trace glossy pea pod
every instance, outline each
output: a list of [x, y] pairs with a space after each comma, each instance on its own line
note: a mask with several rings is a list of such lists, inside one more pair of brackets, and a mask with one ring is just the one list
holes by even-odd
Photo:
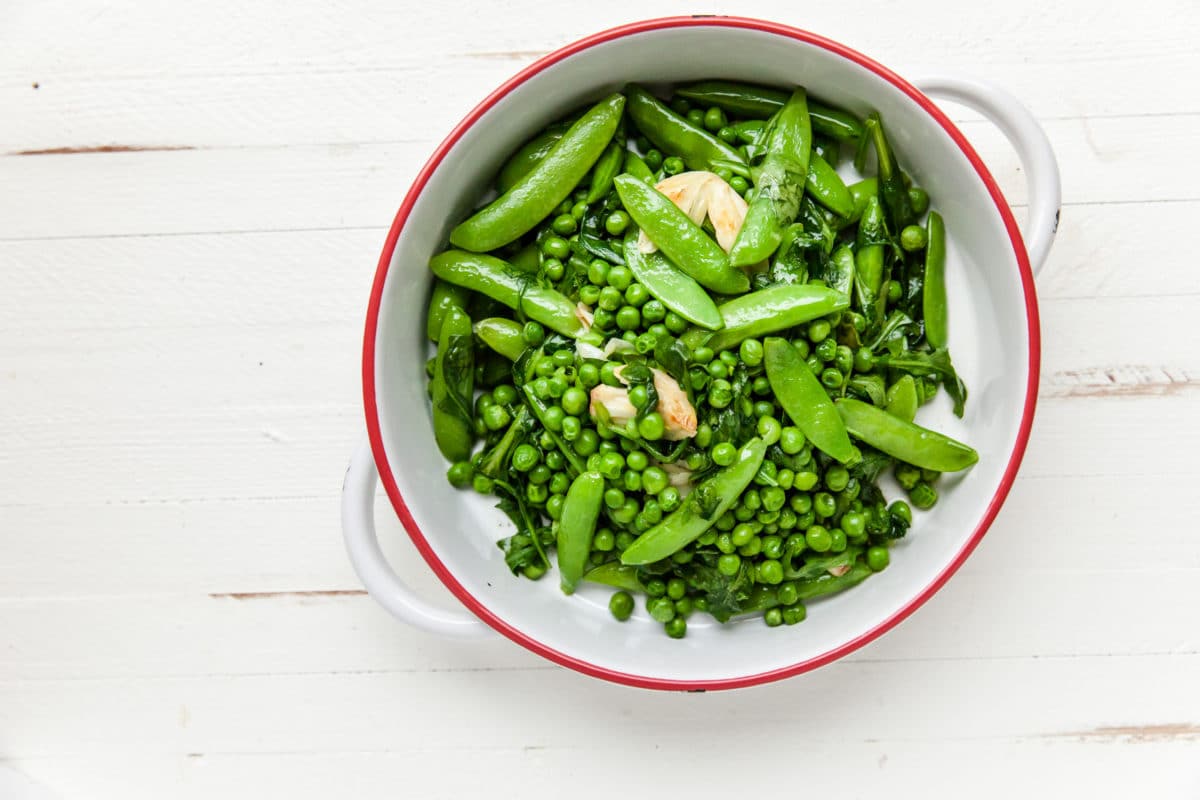
[[874, 146], [877, 158], [877, 171], [879, 194], [887, 213], [888, 221], [893, 231], [898, 232], [911, 223], [915, 217], [908, 189], [904, 181], [904, 176], [886, 136], [881, 118], [877, 112], [873, 112], [866, 120], [866, 129]]
[[739, 345], [742, 341], [786, 329], [847, 308], [850, 299], [838, 291], [825, 287], [803, 284], [782, 284], [769, 287], [729, 301], [719, 307], [725, 327], [708, 338], [706, 345], [717, 352]]
[[644, 592], [645, 588], [637, 576], [637, 567], [626, 565], [613, 561], [595, 567], [584, 574], [583, 579], [587, 581], [633, 592]]
[[488, 255], [450, 250], [431, 258], [430, 266], [435, 275], [442, 280], [485, 295], [564, 335], [574, 337], [580, 335], [584, 329], [576, 314], [576, 305], [556, 290], [537, 284], [529, 274], [517, 270], [503, 260]]
[[445, 315], [439, 332], [439, 343], [431, 386], [432, 414], [435, 440], [443, 456], [454, 463], [469, 459], [474, 442], [474, 428], [471, 409], [474, 386], [474, 346], [471, 321], [468, 315], [459, 308], [450, 308]]
[[755, 194], [748, 207], [745, 219], [731, 248], [729, 258], [733, 266], [749, 266], [768, 258], [781, 244], [784, 228], [796, 219], [804, 193], [811, 153], [812, 135], [804, 88], [797, 88], [769, 125], [763, 143], [766, 153], [762, 162], [755, 172]]
[[[713, 105], [738, 116], [766, 118], [778, 111], [788, 101], [789, 91], [729, 81], [705, 81], [678, 89], [676, 93], [690, 100], [707, 105]], [[858, 139], [863, 133], [863, 123], [851, 113], [816, 102], [809, 101], [809, 110], [813, 131], [842, 141]]]
[[621, 563], [628, 565], [645, 565], [667, 558], [681, 550], [709, 529], [736, 501], [758, 473], [766, 452], [766, 445], [761, 438], [753, 438], [741, 448], [732, 464], [696, 486], [679, 507], [660, 522], [643, 533], [621, 554]]
[[626, 150], [624, 157], [624, 172], [629, 174], [649, 184], [654, 184], [654, 174], [639, 155], [631, 150]]
[[[798, 601], [805, 601], [834, 594], [856, 586], [873, 574], [873, 570], [861, 561], [856, 561], [845, 574], [838, 576], [826, 573], [813, 578], [793, 582], [796, 589], [796, 597]], [[757, 584], [751, 592], [747, 600], [742, 606], [743, 612], [757, 612], [780, 606], [777, 587]]]
[[599, 472], [590, 471], [579, 474], [571, 484], [566, 494], [561, 515], [556, 524], [557, 532], [557, 556], [562, 592], [572, 594], [583, 576], [598, 518], [605, 489], [604, 478]]
[[634, 221], [666, 256], [685, 273], [707, 288], [723, 294], [742, 294], [750, 288], [749, 280], [745, 274], [731, 265], [728, 257], [716, 242], [711, 238], [668, 198], [656, 189], [626, 173], [615, 178], [616, 188], [625, 209]]
[[877, 197], [870, 197], [867, 202], [857, 231], [855, 275], [855, 294], [860, 311], [867, 317], [869, 325], [873, 325], [882, 319], [886, 297], [882, 291], [884, 283], [886, 235], [882, 205]]
[[907, 422], [913, 422], [920, 403], [916, 383], [912, 375], [903, 375], [886, 390], [886, 408], [887, 412], [898, 418]]
[[814, 150], [810, 156], [805, 186], [806, 191], [823, 206], [841, 217], [847, 217], [853, 214], [855, 207], [852, 194], [833, 166]]
[[438, 341], [443, 320], [451, 308], [465, 309], [467, 302], [467, 293], [462, 287], [439, 280], [435, 280], [428, 309], [426, 330], [428, 338], [433, 341]]
[[545, 157], [505, 193], [455, 228], [450, 235], [450, 242], [456, 246], [475, 252], [489, 251], [510, 243], [538, 225], [571, 193], [600, 157], [613, 139], [625, 105], [625, 97], [615, 93], [594, 106], [573, 124]]
[[926, 246], [923, 295], [923, 308], [926, 337], [930, 345], [936, 348], [946, 347], [948, 339], [948, 304], [945, 281], [945, 227], [941, 216], [936, 212], [930, 212], [926, 225], [928, 237]]
[[626, 235], [624, 241], [625, 262], [636, 280], [645, 287], [647, 291], [667, 308], [692, 323], [710, 330], [716, 330], [724, 327], [724, 321], [717, 306], [701, 285], [669, 261], [662, 252], [642, 253], [638, 248], [638, 231], [632, 228]]
[[829, 274], [826, 280], [827, 285], [845, 296], [849, 297], [853, 289], [853, 285], [856, 268], [855, 256], [853, 250], [847, 245], [840, 245], [831, 255], [829, 265]]
[[787, 340], [779, 337], [768, 337], [764, 344], [764, 361], [767, 377], [775, 397], [793, 422], [817, 448], [844, 464], [851, 464], [860, 456], [849, 438], [844, 422], [826, 391], [800, 354]]
[[648, 92], [637, 86], [632, 85], [625, 88], [628, 99], [628, 114], [640, 131], [658, 148], [667, 154], [680, 157], [689, 169], [711, 171], [718, 163], [731, 162], [744, 165], [744, 158], [738, 150], [677, 114]]
[[512, 361], [516, 361], [523, 353], [528, 346], [523, 337], [523, 330], [520, 324], [512, 320], [499, 317], [480, 319], [473, 327], [475, 335], [497, 353]]
[[956, 472], [967, 468], [978, 462], [978, 454], [974, 449], [945, 435], [903, 420], [869, 404], [849, 398], [841, 398], [835, 403], [849, 433], [854, 437], [897, 459], [921, 468], [943, 472]]
[[602, 199], [612, 190], [614, 177], [622, 171], [625, 159], [624, 137], [620, 125], [617, 134], [601, 156], [593, 169], [591, 183], [584, 201], [589, 205]]

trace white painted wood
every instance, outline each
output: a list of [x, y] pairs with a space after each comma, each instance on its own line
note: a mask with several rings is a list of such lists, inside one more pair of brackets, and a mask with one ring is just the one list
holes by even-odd
[[[359, 590], [336, 531], [340, 474], [361, 429], [358, 353], [366, 296], [384, 233], [407, 185], [433, 146], [482, 94], [542, 53], [613, 23], [681, 11], [674, 3], [549, 4], [507, 0], [470, 9], [425, 3], [162, 4], [55, 0], [0, 12], [0, 606], [0, 760], [69, 798], [366, 797], [562, 796], [612, 796], [596, 770], [620, 763], [622, 792], [669, 778], [672, 791], [699, 797], [740, 792], [764, 770], [790, 764], [805, 790], [860, 796], [1060, 796], [1193, 798], [1200, 790], [1200, 632], [1189, 611], [1200, 605], [1200, 543], [1191, 506], [1200, 448], [1200, 282], [1186, 243], [1200, 207], [1189, 153], [1200, 136], [1200, 104], [1185, 80], [1200, 67], [1194, 40], [1200, 7], [1186, 0], [1130, 5], [1018, 2], [975, 8], [935, 1], [874, 4], [871, 25], [836, 3], [798, 7], [757, 0], [721, 10], [786, 20], [847, 42], [908, 75], [937, 70], [991, 79], [1009, 88], [1043, 120], [1061, 158], [1066, 204], [1058, 243], [1039, 287], [1044, 345], [1040, 408], [1024, 467], [999, 520], [957, 577], [900, 628], [842, 662], [785, 683], [729, 694], [665, 696], [609, 686], [556, 668], [504, 640], [451, 644], [399, 626]], [[1017, 206], [1024, 202], [1023, 174], [998, 133], [969, 113], [949, 108]], [[377, 505], [384, 545], [402, 575], [438, 602], [455, 602], [423, 565], [382, 499]], [[196, 149], [27, 155], [14, 152], [115, 146]], [[705, 747], [722, 754], [714, 770], [688, 767]]]

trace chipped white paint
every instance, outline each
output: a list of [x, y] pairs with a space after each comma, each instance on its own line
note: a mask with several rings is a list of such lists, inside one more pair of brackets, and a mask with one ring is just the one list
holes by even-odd
[[[1064, 210], [1058, 241], [1039, 283], [1044, 343], [1041, 405], [1025, 465], [1002, 515], [962, 572], [910, 621], [844, 662], [777, 685], [727, 694], [663, 696], [609, 686], [552, 667], [505, 641], [446, 642], [396, 624], [362, 592], [341, 550], [336, 509], [345, 456], [361, 430], [358, 349], [367, 290], [384, 233], [404, 189], [435, 143], [486, 92], [539, 54], [609, 24], [679, 11], [675, 3], [546, 4], [508, 0], [463, 9], [431, 3], [70, 3], [63, 0], [7, 9], [0, 34], [0, 554], [0, 761], [65, 798], [470, 797], [612, 796], [611, 783], [580, 777], [619, 765], [621, 785], [652, 787], [669, 774], [671, 791], [700, 797], [745, 790], [747, 775], [784, 763], [807, 790], [859, 796], [924, 797], [967, 784], [973, 797], [1053, 796], [1192, 798], [1200, 794], [1200, 630], [1187, 611], [1200, 606], [1200, 538], [1188, 500], [1200, 475], [1200, 275], [1180, 238], [1200, 215], [1194, 168], [1182, 157], [1200, 137], [1200, 97], [1179, 87], [1200, 65], [1194, 42], [1200, 7], [1186, 0], [1130, 5], [1018, 2], [973, 8], [936, 0], [873, 5], [869, 24], [843, 4], [743, 3], [717, 8], [799, 24], [864, 50], [905, 74], [970, 74], [1009, 88], [1044, 121], [1063, 167]], [[951, 109], [1014, 203], [1025, 203], [1024, 177], [999, 133], [965, 110]], [[383, 547], [404, 578], [437, 603], [451, 603], [379, 503]], [[689, 768], [704, 742], [720, 742], [719, 769]]]

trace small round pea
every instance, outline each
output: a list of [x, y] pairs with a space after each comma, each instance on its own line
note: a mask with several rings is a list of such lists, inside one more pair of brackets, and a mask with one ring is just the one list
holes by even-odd
[[661, 415], [657, 411], [647, 414], [638, 424], [638, 432], [645, 439], [652, 441], [656, 441], [662, 438], [665, 432], [665, 424]]
[[619, 452], [609, 452], [602, 455], [600, 461], [600, 467], [599, 471], [603, 475], [611, 480], [616, 480], [620, 475], [625, 465], [624, 459]]
[[899, 301], [903, 295], [903, 287], [897, 280], [889, 280], [886, 285], [887, 303], [895, 303]]
[[562, 396], [561, 404], [565, 412], [572, 415], [581, 415], [586, 409], [588, 405], [588, 394], [577, 386], [571, 386], [565, 390]]
[[649, 293], [645, 286], [639, 283], [631, 283], [625, 292], [624, 298], [626, 303], [632, 306], [640, 307], [649, 301], [650, 297]]
[[458, 488], [462, 488], [471, 483], [474, 475], [474, 466], [468, 461], [460, 461], [451, 465], [447, 472], [447, 478], [450, 484]]
[[682, 334], [688, 329], [689, 323], [682, 317], [672, 311], [667, 313], [664, 322], [669, 332], [676, 335]]
[[851, 348], [845, 345], [839, 345], [836, 350], [834, 361], [834, 365], [841, 373], [846, 374], [850, 373], [853, 368], [855, 353]]
[[548, 485], [549, 491], [553, 494], [564, 494], [568, 491], [571, 482], [569, 477], [564, 472], [557, 472], [552, 477]]
[[837, 351], [837, 341], [831, 338], [826, 338], [821, 340], [813, 350], [813, 353], [823, 362], [829, 362], [833, 360]]
[[864, 514], [860, 512], [851, 511], [842, 516], [840, 524], [848, 539], [853, 540], [861, 539], [865, 534], [866, 519]]
[[609, 263], [601, 259], [595, 259], [588, 265], [587, 274], [590, 283], [598, 287], [603, 287], [607, 285], [607, 279], [610, 267]]
[[616, 210], [609, 215], [605, 221], [605, 229], [610, 235], [619, 236], [624, 233], [630, 223], [630, 219], [627, 213], [621, 210]]
[[916, 484], [909, 492], [909, 497], [913, 506], [923, 510], [931, 508], [935, 505], [938, 499], [938, 494], [935, 488], [928, 483], [923, 481]]
[[903, 501], [899, 500], [894, 502], [888, 507], [888, 511], [892, 514], [900, 517], [905, 520], [908, 524], [912, 524], [912, 511], [908, 504]]
[[885, 569], [888, 565], [890, 561], [890, 555], [888, 549], [883, 546], [872, 546], [866, 550], [866, 562], [869, 568], [875, 572], [879, 572]]
[[772, 585], [776, 585], [782, 582], [783, 578], [783, 571], [781, 563], [777, 560], [773, 559], [767, 559], [759, 564], [757, 570], [760, 582]]
[[659, 322], [651, 325], [647, 328], [647, 332], [651, 333], [660, 338], [665, 338], [671, 334], [663, 323]]
[[708, 404], [714, 408], [725, 408], [731, 403], [733, 398], [732, 387], [729, 382], [723, 379], [718, 379], [713, 381], [708, 393], [707, 400]]
[[731, 538], [732, 542], [735, 547], [742, 547], [749, 543], [755, 535], [754, 527], [747, 523], [743, 523], [736, 526], [731, 533]]
[[641, 473], [629, 470], [622, 473], [621, 480], [622, 487], [628, 492], [634, 492], [641, 491], [642, 487], [641, 482]]
[[570, 248], [568, 242], [561, 237], [552, 235], [547, 237], [543, 240], [541, 248], [544, 255], [559, 259], [566, 259], [570, 253]]
[[659, 596], [651, 599], [647, 604], [647, 609], [651, 617], [657, 621], [663, 623], [669, 622], [676, 617], [674, 602], [665, 596]]
[[620, 508], [624, 503], [626, 498], [624, 493], [621, 489], [613, 487], [606, 490], [603, 496], [604, 505], [612, 509]]
[[706, 368], [708, 372], [713, 378], [722, 379], [727, 378], [729, 374], [729, 367], [725, 362], [718, 359], [719, 360], [713, 360], [708, 363]]
[[914, 213], [919, 216], [927, 211], [929, 206], [929, 197], [927, 192], [923, 189], [917, 186], [909, 187], [908, 193], [911, 207]]
[[706, 365], [710, 363], [714, 357], [714, 353], [712, 349], [706, 346], [700, 346], [693, 350], [691, 357], [693, 362], [697, 364]]
[[602, 308], [597, 308], [593, 313], [594, 328], [601, 331], [610, 331], [614, 324], [615, 320], [612, 312]]
[[800, 452], [804, 448], [805, 440], [804, 434], [796, 426], [786, 426], [781, 429], [779, 441], [780, 446], [784, 453], [790, 455], [794, 455]]
[[675, 639], [681, 639], [686, 636], [687, 626], [686, 619], [682, 616], [676, 615], [664, 624], [664, 629], [668, 637]]
[[818, 517], [825, 518], [832, 517], [836, 512], [836, 501], [834, 497], [827, 492], [818, 492], [813, 498], [813, 509]]
[[500, 405], [511, 405], [517, 398], [517, 393], [515, 388], [510, 384], [500, 384], [492, 390], [494, 402]]
[[565, 273], [565, 268], [562, 262], [557, 259], [546, 259], [542, 265], [542, 270], [547, 279], [554, 282], [560, 281], [563, 277]]
[[800, 338], [796, 338], [791, 341], [792, 346], [796, 349], [801, 358], [806, 359], [809, 357], [811, 350], [811, 346], [807, 340]]
[[832, 545], [832, 538], [826, 528], [820, 525], [812, 525], [805, 531], [805, 542], [808, 547], [816, 552], [821, 553], [827, 552]]
[[572, 205], [569, 212], [576, 220], [581, 220], [587, 213], [589, 207], [587, 203], [581, 200]]
[[679, 491], [673, 486], [669, 486], [658, 493], [658, 503], [663, 512], [669, 513], [677, 509], [681, 502], [681, 497]]
[[520, 472], [528, 472], [538, 465], [541, 459], [539, 451], [531, 445], [523, 443], [514, 450], [511, 460], [512, 465], [514, 469]]
[[731, 577], [737, 574], [741, 566], [741, 557], [735, 553], [731, 552], [722, 554], [718, 559], [717, 564], [717, 570], [724, 576]]
[[870, 349], [866, 347], [862, 347], [854, 353], [853, 362], [853, 369], [857, 372], [864, 373], [872, 371], [875, 365], [874, 356]]
[[839, 464], [834, 464], [827, 469], [824, 476], [824, 481], [827, 488], [833, 492], [839, 492], [843, 490], [848, 486], [850, 478], [849, 471], [843, 466]]
[[492, 491], [493, 485], [492, 479], [482, 474], [475, 474], [472, 480], [473, 489], [480, 494], [488, 494]]
[[639, 450], [630, 453], [626, 458], [626, 462], [629, 469], [640, 473], [647, 468], [649, 459], [645, 453]]
[[538, 347], [545, 341], [545, 331], [542, 325], [534, 321], [530, 321], [525, 324], [522, 329], [522, 338], [529, 346]]
[[709, 108], [705, 113], [703, 123], [706, 130], [719, 132], [722, 128], [726, 127], [727, 121], [726, 117], [722, 109], [714, 106]]
[[551, 227], [553, 231], [561, 236], [568, 236], [576, 232], [578, 225], [576, 218], [568, 212], [557, 216], [552, 222]]
[[750, 338], [743, 341], [739, 347], [739, 355], [743, 363], [750, 367], [755, 367], [762, 363], [764, 353], [764, 349], [762, 344], [759, 340]]
[[927, 243], [927, 234], [925, 229], [919, 225], [909, 225], [902, 230], [900, 238], [902, 248], [909, 252], [916, 252], [924, 249]]
[[729, 181], [730, 188], [733, 188], [736, 193], [744, 196], [749, 188], [749, 182], [743, 177], [735, 174]]
[[844, 552], [848, 543], [846, 533], [840, 528], [833, 528], [829, 530], [831, 542], [830, 552], [837, 553]]
[[666, 310], [660, 301], [651, 297], [642, 305], [641, 310], [643, 321], [651, 324], [660, 322], [665, 318]]
[[803, 621], [806, 617], [806, 607], [800, 603], [783, 608], [781, 614], [784, 625], [793, 625]]
[[710, 452], [710, 456], [714, 464], [724, 467], [732, 464], [736, 456], [737, 450], [730, 442], [721, 442], [714, 446]]
[[561, 518], [562, 507], [566, 497], [562, 494], [551, 494], [546, 501], [546, 514], [553, 520], [557, 520]]
[[614, 618], [620, 621], [625, 621], [629, 619], [634, 608], [634, 601], [632, 595], [628, 592], [623, 590], [614, 593], [610, 599], [609, 606], [610, 611]]
[[662, 167], [665, 175], [675, 175], [684, 171], [685, 167], [684, 162], [679, 157], [669, 157], [664, 160]]
[[565, 440], [569, 442], [573, 442], [577, 440], [582, 433], [582, 423], [578, 417], [569, 415], [563, 418], [562, 429], [562, 435]]
[[809, 340], [815, 344], [823, 341], [830, 335], [831, 329], [829, 322], [823, 319], [819, 319], [809, 323], [807, 331]]
[[584, 428], [577, 439], [573, 443], [573, 447], [576, 453], [582, 456], [587, 457], [596, 453], [599, 441], [599, 436], [595, 430], [590, 428]]
[[686, 98], [679, 96], [673, 96], [670, 102], [670, 108], [676, 113], [682, 116], [686, 116], [691, 109], [691, 104]]
[[628, 395], [630, 402], [635, 408], [640, 410], [645, 407], [649, 400], [649, 395], [647, 387], [642, 384], [637, 384], [629, 388]]
[[567, 388], [566, 381], [558, 375], [547, 379], [546, 386], [549, 397], [556, 399], [561, 398]]
[[835, 368], [827, 368], [822, 371], [820, 377], [821, 383], [826, 387], [830, 389], [836, 389], [841, 387], [844, 382], [844, 375]]
[[783, 614], [780, 608], [770, 608], [765, 611], [763, 617], [765, 624], [770, 627], [779, 627], [783, 622]]
[[661, 597], [666, 594], [666, 584], [661, 578], [651, 578], [645, 584], [644, 588], [648, 597], [652, 599]]
[[687, 587], [685, 582], [679, 578], [672, 578], [667, 582], [666, 591], [666, 596], [673, 600], [678, 600], [685, 596]]
[[636, 307], [626, 305], [621, 307], [616, 316], [617, 327], [624, 331], [632, 331], [641, 326], [641, 316], [639, 311]]
[[642, 473], [642, 485], [645, 492], [649, 494], [656, 495], [663, 491], [669, 484], [669, 479], [665, 471], [656, 466], [649, 466]]
[[611, 286], [605, 286], [600, 293], [598, 303], [600, 309], [605, 311], [614, 312], [622, 307], [624, 299], [622, 292]]
[[782, 426], [776, 418], [770, 415], [759, 417], [757, 425], [757, 430], [764, 443], [769, 446], [775, 444], [781, 437]]
[[702, 452], [692, 452], [684, 459], [688, 469], [693, 472], [703, 470], [709, 466], [709, 461], [707, 455]]
[[772, 512], [781, 510], [786, 502], [786, 493], [781, 487], [766, 487], [760, 491], [763, 506], [766, 510]]
[[485, 408], [482, 416], [485, 426], [492, 431], [497, 431], [507, 426], [511, 421], [511, 416], [507, 410], [502, 406], [498, 405], [492, 405]]
[[656, 171], [663, 165], [663, 155], [659, 150], [652, 148], [644, 151], [643, 160], [651, 171]]
[[692, 108], [685, 113], [689, 122], [696, 126], [703, 126], [704, 122], [705, 114], [703, 110], [696, 108]]
[[607, 279], [609, 285], [620, 292], [624, 292], [629, 286], [632, 281], [632, 273], [628, 268], [620, 265], [617, 265], [610, 268]]

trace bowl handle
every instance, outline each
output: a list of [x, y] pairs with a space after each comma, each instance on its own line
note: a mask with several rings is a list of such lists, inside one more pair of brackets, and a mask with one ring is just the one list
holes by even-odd
[[982, 114], [997, 126], [1013, 146], [1026, 172], [1029, 192], [1029, 204], [1025, 238], [1031, 266], [1035, 276], [1042, 270], [1057, 230], [1061, 204], [1061, 185], [1059, 169], [1052, 147], [1044, 131], [1031, 113], [1009, 93], [993, 85], [973, 80], [935, 76], [913, 81], [924, 93], [962, 104]]
[[388, 563], [379, 546], [373, 518], [377, 472], [369, 442], [364, 440], [354, 452], [344, 480], [342, 496], [342, 523], [345, 542], [351, 563], [370, 595], [395, 617], [417, 628], [444, 636], [458, 638], [478, 638], [491, 634], [491, 628], [465, 610], [450, 611], [431, 605], [420, 598], [400, 580]]

